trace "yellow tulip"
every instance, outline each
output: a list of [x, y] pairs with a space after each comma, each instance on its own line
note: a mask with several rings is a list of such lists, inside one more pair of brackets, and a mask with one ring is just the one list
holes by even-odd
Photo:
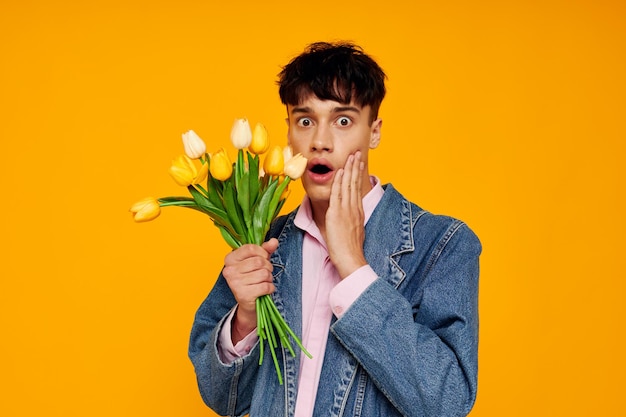
[[230, 178], [233, 169], [232, 164], [225, 150], [222, 148], [216, 153], [212, 157], [210, 163], [210, 170], [212, 177], [220, 181], [225, 181]]
[[251, 142], [252, 138], [252, 133], [247, 119], [243, 118], [244, 119], [236, 119], [231, 130], [231, 141], [236, 149], [243, 149], [249, 146]]
[[297, 154], [290, 159], [285, 162], [284, 170], [284, 174], [291, 178], [293, 181], [301, 177], [306, 169], [307, 163], [307, 159], [303, 157], [301, 153]]
[[259, 155], [264, 153], [268, 151], [269, 145], [268, 134], [266, 128], [260, 123], [256, 123], [251, 142], [249, 146], [249, 150], [254, 154]]
[[284, 159], [282, 150], [280, 146], [274, 145], [276, 146], [271, 147], [266, 156], [263, 167], [265, 174], [273, 176], [277, 176], [282, 174], [284, 165]]
[[204, 181], [208, 174], [208, 167], [207, 163], [201, 164], [199, 171], [197, 167], [196, 162], [186, 155], [181, 155], [173, 161], [169, 171], [170, 174], [177, 184], [185, 187], [194, 184], [198, 184]]
[[182, 138], [185, 152], [188, 157], [192, 159], [198, 159], [205, 155], [206, 151], [206, 145], [202, 139], [192, 130], [190, 130], [187, 132], [182, 134]]
[[173, 160], [169, 170], [170, 174], [176, 183], [182, 186], [187, 186], [192, 184], [198, 173], [195, 165], [191, 159], [186, 155], [181, 155]]
[[160, 215], [160, 206], [157, 200], [151, 197], [147, 197], [137, 202], [131, 206], [130, 210], [133, 214], [134, 222], [146, 222], [152, 220], [156, 218]]
[[197, 175], [194, 179], [194, 184], [199, 184], [205, 181], [208, 175], [209, 169], [209, 163], [207, 162], [208, 163], [203, 163], [200, 168]]

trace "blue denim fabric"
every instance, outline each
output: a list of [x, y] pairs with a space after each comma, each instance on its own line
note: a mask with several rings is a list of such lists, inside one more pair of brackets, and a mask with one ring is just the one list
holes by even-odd
[[[340, 319], [332, 321], [314, 413], [318, 417], [341, 416], [466, 416], [474, 404], [477, 388], [478, 309], [478, 285], [480, 241], [464, 223], [449, 217], [430, 214], [405, 199], [390, 185], [385, 185], [385, 194], [366, 225], [365, 256], [380, 279], [369, 286]], [[197, 312], [190, 339], [189, 354], [196, 371], [200, 392], [207, 405], [220, 415], [239, 416], [249, 413], [253, 417], [294, 416], [300, 353], [295, 358], [282, 348], [278, 354], [284, 377], [284, 386], [279, 386], [269, 349], [265, 349], [264, 365], [259, 367], [259, 344], [247, 355], [229, 364], [221, 363], [217, 351], [217, 338], [222, 321], [236, 303], [222, 275]], [[272, 296], [278, 308], [296, 334], [301, 335], [301, 303], [302, 231], [293, 225], [294, 212], [274, 222], [270, 235], [279, 237], [279, 248], [272, 256], [276, 291]]]

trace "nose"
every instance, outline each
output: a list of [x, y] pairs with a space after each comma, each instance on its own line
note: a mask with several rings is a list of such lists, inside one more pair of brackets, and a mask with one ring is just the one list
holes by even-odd
[[311, 151], [321, 151], [332, 152], [333, 146], [333, 141], [331, 133], [328, 128], [320, 124], [316, 129], [312, 139], [311, 146]]

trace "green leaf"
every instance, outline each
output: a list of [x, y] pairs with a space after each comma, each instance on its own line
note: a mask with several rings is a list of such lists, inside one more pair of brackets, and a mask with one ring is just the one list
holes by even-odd
[[237, 188], [237, 201], [241, 210], [243, 217], [243, 221], [245, 225], [245, 229], [247, 234], [248, 240], [252, 239], [250, 232], [252, 229], [252, 222], [250, 202], [250, 193], [249, 189], [250, 185], [248, 178], [250, 173], [246, 171], [241, 179]]
[[[212, 205], [223, 210], [224, 210], [224, 206], [223, 204], [222, 197], [218, 191], [216, 186], [211, 185], [208, 189], [208, 198]], [[216, 182], [215, 179], [214, 182]]]
[[192, 185], [188, 185], [188, 189], [193, 198], [199, 206], [203, 207], [208, 206], [209, 206], [210, 203], [207, 197], [205, 196]]
[[270, 200], [268, 211], [264, 220], [266, 225], [269, 229], [269, 226], [274, 219], [276, 215], [277, 209], [278, 204], [281, 199], [283, 192], [289, 183], [291, 179], [287, 176], [274, 192], [271, 201]]
[[286, 200], [287, 199], [281, 199], [279, 202], [274, 214], [270, 222], [278, 216]]
[[252, 222], [253, 234], [255, 241], [250, 243], [261, 244], [267, 232], [265, 221], [266, 220], [270, 202], [277, 185], [277, 181], [272, 181], [269, 186], [265, 189], [253, 211], [252, 218]]
[[158, 199], [158, 201], [162, 202], [166, 202], [185, 201], [194, 201], [194, 199], [190, 197], [176, 196], [169, 196], [167, 197], [162, 197]]
[[242, 245], [229, 231], [226, 227], [223, 226], [216, 223], [215, 224], [219, 229], [222, 236], [226, 242], [232, 249], [236, 249]]
[[227, 181], [224, 185], [224, 193], [223, 197], [224, 205], [226, 209], [226, 213], [233, 227], [237, 234], [243, 237], [247, 235], [246, 234], [241, 219], [240, 209], [238, 205], [235, 200], [234, 189], [232, 181]]
[[213, 192], [219, 196], [219, 200], [221, 200], [222, 190], [223, 192], [223, 186], [222, 182], [213, 178], [210, 172], [210, 159], [207, 153], [207, 158], [206, 160], [209, 165], [209, 173], [207, 177], [207, 189], [209, 193], [209, 197], [213, 203], [213, 204], [218, 205], [222, 205], [219, 203], [211, 196], [211, 192]]
[[237, 168], [233, 171], [236, 173], [236, 184], [237, 188], [239, 186], [239, 182], [243, 176], [243, 175], [245, 171], [245, 167], [243, 154], [243, 150], [239, 149], [235, 168]]
[[249, 228], [251, 223], [250, 212], [250, 208], [249, 181], [249, 172], [246, 172], [242, 177], [238, 186], [236, 190], [237, 196], [237, 200], [241, 209], [246, 227]]
[[250, 207], [254, 207], [257, 201], [259, 194], [260, 183], [259, 174], [259, 155], [252, 156], [252, 154], [248, 153], [249, 179], [249, 196]]
[[204, 213], [209, 215], [213, 221], [228, 229], [228, 230], [238, 241], [242, 241], [242, 237], [241, 233], [237, 232], [230, 220], [227, 212], [218, 207], [214, 206], [210, 201], [192, 186], [189, 186], [188, 189], [198, 206]]

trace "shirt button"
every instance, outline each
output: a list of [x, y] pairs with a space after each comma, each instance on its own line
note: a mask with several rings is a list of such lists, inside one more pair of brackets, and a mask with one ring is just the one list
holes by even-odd
[[249, 353], [251, 351], [251, 347], [250, 346], [246, 346], [245, 349], [246, 353]]
[[336, 308], [335, 306], [335, 315], [338, 316], [342, 315], [344, 311], [344, 310], [341, 306], [337, 306]]

